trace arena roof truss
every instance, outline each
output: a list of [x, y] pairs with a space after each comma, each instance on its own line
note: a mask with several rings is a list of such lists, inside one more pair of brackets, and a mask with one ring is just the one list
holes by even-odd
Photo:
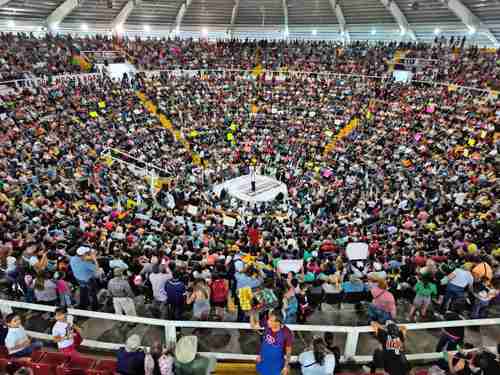
[[244, 38], [277, 38], [327, 40], [399, 40], [403, 39], [432, 42], [437, 35], [466, 37], [467, 41], [483, 45], [500, 45], [500, 0], [273, 0], [0, 0], [0, 31], [10, 30], [44, 32], [45, 27], [57, 32], [98, 32], [123, 31], [129, 35], [154, 36], [165, 36], [174, 31], [184, 37], [196, 37], [200, 36], [222, 38], [228, 35]]
[[463, 4], [460, 0], [439, 0], [448, 6], [451, 11], [461, 20], [464, 25], [466, 25], [470, 32], [471, 33], [479, 32], [484, 34], [492, 43], [496, 45], [500, 45], [499, 41], [494, 35], [488, 27], [484, 24], [481, 21], [476, 15], [472, 13], [468, 7]]

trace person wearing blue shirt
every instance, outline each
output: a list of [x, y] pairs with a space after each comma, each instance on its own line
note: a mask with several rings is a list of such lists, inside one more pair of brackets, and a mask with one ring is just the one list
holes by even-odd
[[356, 293], [368, 291], [366, 286], [356, 275], [352, 274], [349, 279], [349, 281], [345, 282], [342, 283], [342, 289], [344, 293]]
[[80, 287], [80, 303], [79, 308], [84, 309], [88, 309], [90, 302], [92, 305], [92, 310], [97, 310], [97, 287], [95, 277], [98, 266], [96, 257], [96, 253], [92, 251], [89, 247], [82, 246], [78, 248], [76, 256], [71, 257], [70, 262], [70, 266], [74, 276], [78, 282]]

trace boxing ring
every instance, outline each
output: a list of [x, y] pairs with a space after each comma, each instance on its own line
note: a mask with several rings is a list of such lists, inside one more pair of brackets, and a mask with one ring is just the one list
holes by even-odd
[[[243, 201], [252, 203], [273, 201], [281, 192], [285, 200], [288, 196], [287, 186], [283, 183], [271, 177], [257, 174], [254, 175], [248, 174], [224, 182], [213, 187], [213, 191], [219, 195], [224, 188], [229, 195]], [[252, 178], [255, 182], [255, 192], [252, 188]]]

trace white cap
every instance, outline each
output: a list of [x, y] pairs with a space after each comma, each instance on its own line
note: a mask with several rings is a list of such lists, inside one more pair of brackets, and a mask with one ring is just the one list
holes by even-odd
[[90, 252], [91, 250], [91, 248], [83, 246], [82, 246], [77, 249], [77, 255], [81, 256], [86, 254]]

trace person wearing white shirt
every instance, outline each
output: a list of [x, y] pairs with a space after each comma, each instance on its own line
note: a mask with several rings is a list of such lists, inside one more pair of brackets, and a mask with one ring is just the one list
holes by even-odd
[[79, 333], [79, 328], [75, 326], [71, 323], [67, 321], [66, 316], [67, 311], [65, 307], [60, 307], [55, 310], [55, 316], [56, 322], [52, 328], [52, 335], [53, 339], [57, 344], [59, 350], [66, 356], [70, 357], [74, 357], [79, 355], [76, 349], [75, 341], [74, 336], [75, 331]]
[[334, 354], [329, 352], [326, 347], [326, 345], [322, 338], [314, 338], [312, 345], [312, 350], [300, 354], [298, 360], [301, 366], [302, 375], [333, 375], [335, 370], [336, 363]]
[[31, 357], [33, 351], [40, 349], [42, 347], [42, 343], [36, 341], [32, 342], [21, 323], [20, 317], [17, 314], [13, 313], [7, 316], [5, 320], [8, 327], [8, 331], [5, 340], [5, 347], [7, 348], [9, 356], [20, 358], [23, 357]]
[[168, 280], [172, 279], [172, 273], [166, 273], [165, 265], [161, 265], [155, 264], [152, 269], [153, 272], [149, 275], [149, 279], [151, 283], [153, 292], [154, 302], [155, 307], [160, 311], [160, 316], [164, 318], [167, 312], [166, 310], [167, 296], [165, 288], [165, 285]]

